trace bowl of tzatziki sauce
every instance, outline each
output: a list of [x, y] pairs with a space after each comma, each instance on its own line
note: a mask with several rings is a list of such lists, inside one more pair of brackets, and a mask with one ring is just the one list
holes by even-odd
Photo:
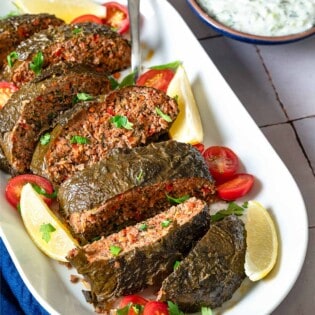
[[276, 44], [293, 42], [310, 36], [315, 34], [315, 0], [187, 0], [193, 10], [199, 17], [202, 20], [218, 32], [229, 37], [246, 42], [260, 44]]

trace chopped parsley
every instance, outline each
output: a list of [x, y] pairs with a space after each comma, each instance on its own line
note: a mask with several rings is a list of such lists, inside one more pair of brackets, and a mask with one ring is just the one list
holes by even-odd
[[183, 63], [180, 61], [175, 61], [173, 62], [172, 62], [165, 64], [154, 66], [150, 67], [150, 69], [160, 70], [171, 69], [174, 71], [178, 70], [176, 69]]
[[86, 101], [93, 100], [94, 98], [93, 96], [87, 93], [81, 92], [83, 93], [77, 93], [75, 97], [73, 98], [72, 103], [75, 104], [79, 102], [80, 101]]
[[169, 315], [184, 315], [184, 313], [179, 309], [178, 305], [170, 301], [167, 302], [168, 305]]
[[190, 196], [188, 195], [184, 195], [178, 198], [175, 198], [168, 195], [166, 195], [168, 201], [174, 204], [179, 204], [184, 202], [190, 198]]
[[176, 270], [179, 266], [181, 262], [179, 261], [175, 261], [174, 265], [173, 266], [173, 270]]
[[77, 135], [73, 135], [75, 136], [72, 136], [70, 140], [71, 144], [87, 144], [89, 143], [89, 139], [88, 138]]
[[51, 138], [51, 137], [50, 133], [47, 133], [43, 134], [40, 138], [40, 143], [43, 145], [45, 145], [49, 143]]
[[56, 229], [52, 224], [48, 223], [46, 224], [42, 224], [40, 227], [40, 231], [42, 234], [42, 238], [47, 244], [51, 239], [51, 233], [55, 232], [56, 230]]
[[30, 68], [36, 75], [40, 74], [41, 71], [44, 63], [44, 57], [42, 52], [40, 50], [33, 58], [30, 64]]
[[146, 223], [141, 223], [138, 228], [138, 230], [142, 231], [146, 231], [148, 227]]
[[78, 27], [75, 27], [72, 31], [72, 32], [74, 35], [78, 34], [82, 32], [82, 28]]
[[12, 68], [13, 65], [15, 61], [19, 58], [19, 54], [15, 51], [11, 52], [8, 56], [7, 54], [7, 62], [9, 67]]
[[213, 314], [211, 308], [209, 307], [201, 307], [201, 315], [211, 315]]
[[133, 124], [134, 123], [129, 122], [128, 118], [125, 116], [117, 115], [110, 118], [110, 121], [115, 127], [120, 128], [124, 128], [128, 130], [132, 130]]
[[55, 191], [51, 194], [47, 193], [45, 189], [35, 184], [32, 184], [33, 189], [39, 194], [45, 196], [47, 198], [53, 199], [57, 197], [57, 191]]
[[164, 113], [163, 112], [160, 108], [156, 107], [155, 106], [155, 110], [158, 115], [166, 121], [168, 122], [172, 122], [172, 120], [170, 116]]
[[119, 246], [111, 245], [110, 247], [110, 251], [113, 256], [118, 256], [119, 254], [122, 250]]
[[244, 211], [247, 207], [248, 206], [248, 202], [246, 202], [242, 205], [240, 206], [238, 205], [234, 202], [229, 202], [228, 205], [227, 209], [224, 209], [217, 212], [213, 215], [211, 215], [211, 221], [214, 222], [222, 220], [225, 217], [233, 214], [239, 216], [243, 215]]
[[129, 313], [130, 307], [131, 305], [129, 304], [127, 305], [126, 306], [119, 309], [118, 308], [116, 312], [117, 314], [118, 315], [128, 315]]
[[142, 168], [139, 173], [136, 177], [137, 182], [140, 182], [143, 177], [144, 172], [143, 172]]
[[172, 220], [168, 219], [167, 219], [163, 221], [162, 220], [161, 225], [164, 229], [165, 228], [169, 226], [171, 224]]

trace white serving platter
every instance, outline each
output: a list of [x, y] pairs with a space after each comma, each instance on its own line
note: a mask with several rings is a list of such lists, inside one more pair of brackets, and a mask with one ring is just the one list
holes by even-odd
[[[268, 277], [257, 283], [244, 282], [233, 298], [214, 313], [230, 315], [261, 315], [270, 314], [286, 296], [297, 279], [304, 261], [308, 238], [308, 228], [306, 210], [300, 191], [288, 170], [233, 92], [184, 21], [172, 6], [165, 0], [146, 0], [141, 2], [141, 10], [143, 17], [141, 38], [145, 48], [144, 53], [145, 66], [157, 65], [177, 60], [182, 61], [189, 77], [200, 112], [204, 129], [204, 145], [224, 145], [233, 149], [241, 159], [243, 170], [256, 176], [255, 186], [246, 200], [255, 199], [264, 205], [271, 213], [276, 223], [280, 241], [280, 250], [277, 265]], [[80, 284], [70, 283], [70, 275], [75, 273], [75, 269], [70, 269], [50, 259], [40, 252], [28, 236], [18, 213], [6, 202], [4, 191], [8, 175], [0, 172], [0, 234], [24, 282], [41, 305], [51, 314], [95, 314], [92, 306], [85, 302], [81, 289], [85, 288]], [[1, 16], [13, 9], [8, 0], [0, 2]], [[149, 50], [154, 52], [149, 60], [145, 54]]]

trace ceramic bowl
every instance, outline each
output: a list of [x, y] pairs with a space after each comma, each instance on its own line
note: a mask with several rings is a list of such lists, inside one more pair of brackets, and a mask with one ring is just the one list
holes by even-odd
[[315, 26], [305, 31], [298, 33], [289, 35], [281, 36], [260, 36], [242, 32], [231, 28], [219, 22], [213, 18], [208, 15], [205, 11], [199, 4], [197, 0], [187, 0], [188, 3], [197, 16], [204, 22], [213, 29], [219, 33], [230, 38], [249, 43], [256, 44], [268, 45], [281, 44], [289, 43], [304, 39], [315, 34]]

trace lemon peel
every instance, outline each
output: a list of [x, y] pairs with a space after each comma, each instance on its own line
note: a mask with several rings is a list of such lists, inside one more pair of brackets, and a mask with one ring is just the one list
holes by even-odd
[[257, 201], [249, 201], [247, 210], [246, 212], [245, 227], [247, 234], [246, 240], [247, 242], [247, 248], [245, 258], [245, 273], [251, 281], [257, 281], [262, 279], [268, 275], [275, 265], [277, 260], [279, 243], [275, 224], [269, 212]]
[[[79, 245], [77, 241], [73, 238], [67, 229], [46, 204], [38, 193], [33, 189], [32, 185], [29, 183], [24, 185], [21, 192], [20, 206], [20, 210], [23, 222], [26, 229], [31, 238], [41, 251], [51, 258], [63, 262], [67, 262], [66, 257], [69, 251]], [[48, 235], [43, 235], [43, 231], [47, 226], [50, 227]]]
[[169, 133], [171, 138], [178, 141], [192, 144], [203, 143], [203, 129], [198, 107], [196, 103], [190, 83], [189, 79], [183, 65], [179, 65], [174, 76], [169, 85], [167, 90], [167, 94], [171, 97], [176, 98], [178, 103], [179, 109], [179, 114], [170, 129]]

